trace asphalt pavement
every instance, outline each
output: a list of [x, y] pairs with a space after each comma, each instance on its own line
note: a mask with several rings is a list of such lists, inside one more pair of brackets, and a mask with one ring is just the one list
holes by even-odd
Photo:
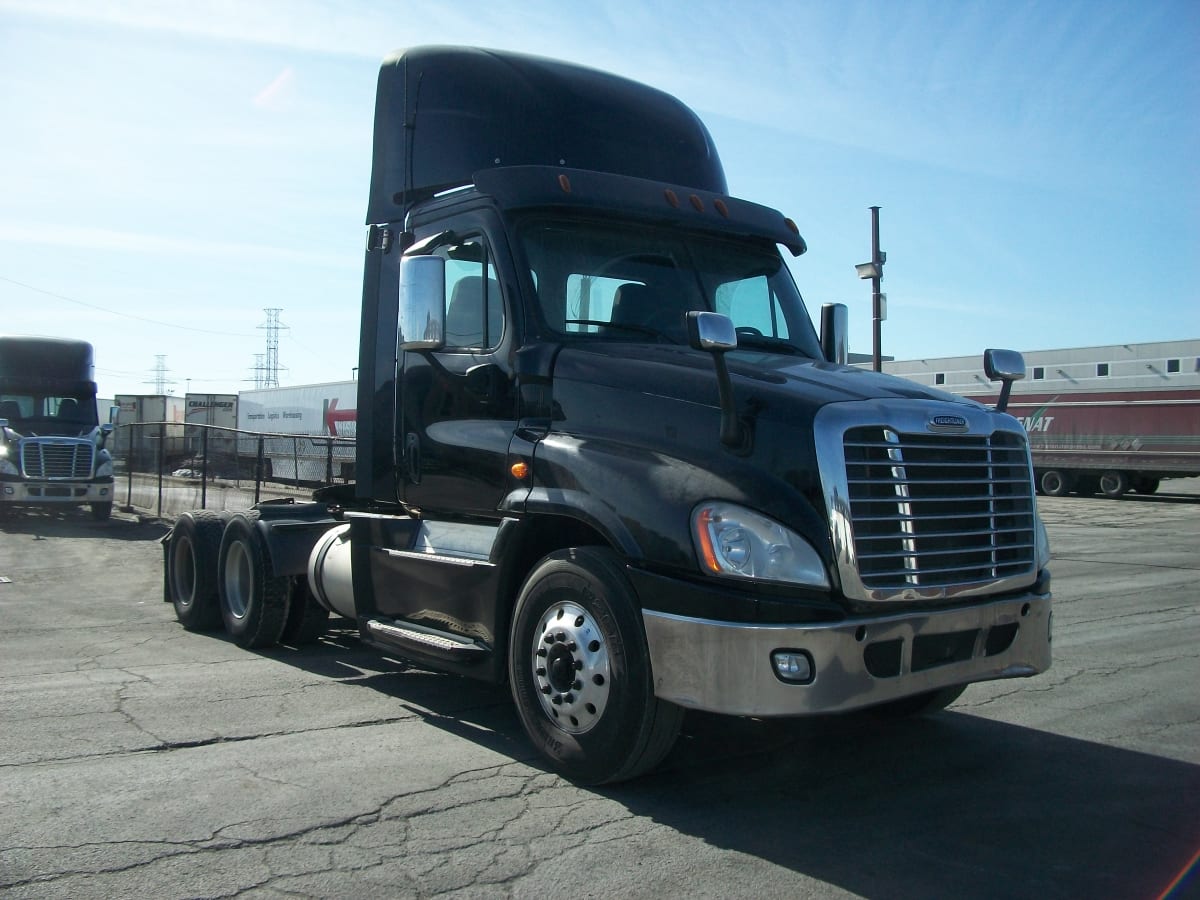
[[315, 647], [248, 652], [219, 636], [185, 632], [162, 599], [162, 523], [119, 512], [101, 524], [84, 514], [28, 516], [0, 523], [0, 889], [4, 897], [621, 897], [1124, 898], [1192, 897], [1200, 893], [1196, 872], [1172, 888], [1200, 846], [1200, 482], [1166, 482], [1154, 498], [1040, 498], [1054, 550], [1054, 665], [1042, 677], [972, 686], [948, 711], [927, 719], [882, 723], [863, 717], [758, 723], [689, 713], [679, 745], [659, 770], [632, 783], [600, 789], [580, 788], [544, 771], [520, 728], [506, 689], [424, 671], [364, 648], [342, 623]]

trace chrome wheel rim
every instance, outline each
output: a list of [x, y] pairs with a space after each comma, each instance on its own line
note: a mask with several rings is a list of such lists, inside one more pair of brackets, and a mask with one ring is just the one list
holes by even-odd
[[534, 635], [532, 654], [534, 680], [541, 706], [549, 718], [564, 731], [574, 734], [586, 733], [599, 722], [606, 708], [611, 688], [609, 653], [601, 631], [592, 616], [578, 604], [572, 602], [554, 603], [541, 618]]

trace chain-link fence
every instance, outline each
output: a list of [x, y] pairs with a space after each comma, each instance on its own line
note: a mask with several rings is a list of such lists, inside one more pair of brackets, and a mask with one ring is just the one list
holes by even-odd
[[355, 459], [354, 438], [252, 432], [207, 425], [158, 422], [120, 425], [107, 443], [115, 461], [116, 481], [114, 492], [117, 506], [170, 519], [189, 509], [245, 509], [260, 501], [289, 497], [304, 499], [317, 487], [353, 481]]

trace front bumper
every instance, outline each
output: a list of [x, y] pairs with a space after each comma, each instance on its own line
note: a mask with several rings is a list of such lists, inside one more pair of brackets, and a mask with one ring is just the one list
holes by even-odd
[[[1036, 675], [1050, 668], [1051, 607], [1049, 591], [935, 611], [926, 610], [805, 625], [764, 625], [724, 622], [643, 610], [656, 696], [685, 707], [732, 715], [774, 717], [849, 711], [946, 687], [979, 681]], [[774, 650], [804, 651], [814, 668], [809, 683], [784, 682], [775, 672], [771, 655]]]
[[18, 505], [67, 504], [80, 504], [112, 502], [114, 494], [113, 480], [111, 478], [85, 482], [26, 481], [0, 481], [0, 503], [10, 503]]

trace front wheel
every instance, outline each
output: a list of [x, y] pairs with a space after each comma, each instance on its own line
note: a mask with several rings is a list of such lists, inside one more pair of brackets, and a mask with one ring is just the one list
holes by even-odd
[[92, 517], [95, 521], [105, 521], [111, 518], [113, 506], [112, 501], [106, 502], [98, 502], [90, 504], [90, 508]]
[[509, 673], [512, 692], [523, 725], [535, 746], [557, 771], [583, 785], [629, 780], [649, 770], [664, 757], [676, 741], [684, 710], [654, 696], [649, 655], [636, 597], [614, 552], [603, 548], [585, 547], [556, 552], [544, 558], [528, 577], [518, 597], [509, 641]]

